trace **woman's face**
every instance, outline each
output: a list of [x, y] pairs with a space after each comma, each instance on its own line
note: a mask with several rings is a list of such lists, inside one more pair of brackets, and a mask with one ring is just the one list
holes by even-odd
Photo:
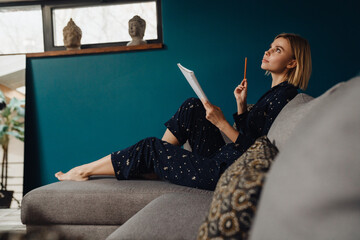
[[289, 69], [290, 68], [292, 68], [296, 66], [296, 61], [293, 54], [289, 41], [286, 39], [281, 37], [276, 39], [275, 39], [271, 45], [269, 50], [265, 51], [262, 62], [261, 67], [263, 69], [269, 71], [273, 73], [283, 73]]

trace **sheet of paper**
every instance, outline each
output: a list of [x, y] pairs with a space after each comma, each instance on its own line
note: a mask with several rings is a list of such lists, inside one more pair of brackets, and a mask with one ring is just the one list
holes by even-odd
[[187, 80], [190, 85], [191, 86], [198, 97], [199, 99], [203, 99], [208, 100], [199, 83], [193, 71], [190, 70], [184, 67], [179, 63], [177, 65]]

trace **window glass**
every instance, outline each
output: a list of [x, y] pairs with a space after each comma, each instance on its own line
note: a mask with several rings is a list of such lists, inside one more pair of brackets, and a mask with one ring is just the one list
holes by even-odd
[[72, 8], [56, 8], [52, 11], [54, 35], [54, 46], [64, 46], [63, 39], [63, 29], [67, 24], [71, 17], [76, 25], [81, 28], [82, 32], [81, 44], [93, 44], [119, 42], [131, 41], [128, 31], [128, 22], [133, 16], [138, 15], [146, 21], [146, 27], [144, 39], [146, 40], [158, 38], [157, 29], [157, 24], [156, 1], [150, 1], [152, 2], [124, 4], [119, 4], [96, 6], [91, 6]]
[[40, 5], [33, 5], [31, 6], [3, 7], [0, 8], [0, 54], [27, 53], [40, 52], [44, 52], [42, 13]]

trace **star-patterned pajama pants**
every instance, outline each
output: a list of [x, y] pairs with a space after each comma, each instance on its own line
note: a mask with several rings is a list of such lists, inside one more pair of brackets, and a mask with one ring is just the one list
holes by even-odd
[[171, 144], [154, 137], [147, 138], [140, 141], [134, 145], [123, 150], [111, 153], [111, 158], [117, 180], [136, 178], [144, 174], [154, 173], [161, 179], [179, 185], [210, 190], [214, 190], [217, 182], [222, 172], [243, 153], [235, 149], [233, 143], [225, 144], [219, 129], [205, 118], [205, 110], [200, 100], [196, 98], [190, 98], [183, 103], [171, 119], [164, 124], [174, 135], [182, 145], [188, 140], [193, 151], [188, 151], [180, 147]]

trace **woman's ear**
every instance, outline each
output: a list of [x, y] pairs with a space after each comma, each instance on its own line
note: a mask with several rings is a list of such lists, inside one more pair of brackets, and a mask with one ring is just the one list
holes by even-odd
[[293, 68], [297, 66], [297, 62], [296, 59], [293, 59], [288, 63], [287, 68]]

